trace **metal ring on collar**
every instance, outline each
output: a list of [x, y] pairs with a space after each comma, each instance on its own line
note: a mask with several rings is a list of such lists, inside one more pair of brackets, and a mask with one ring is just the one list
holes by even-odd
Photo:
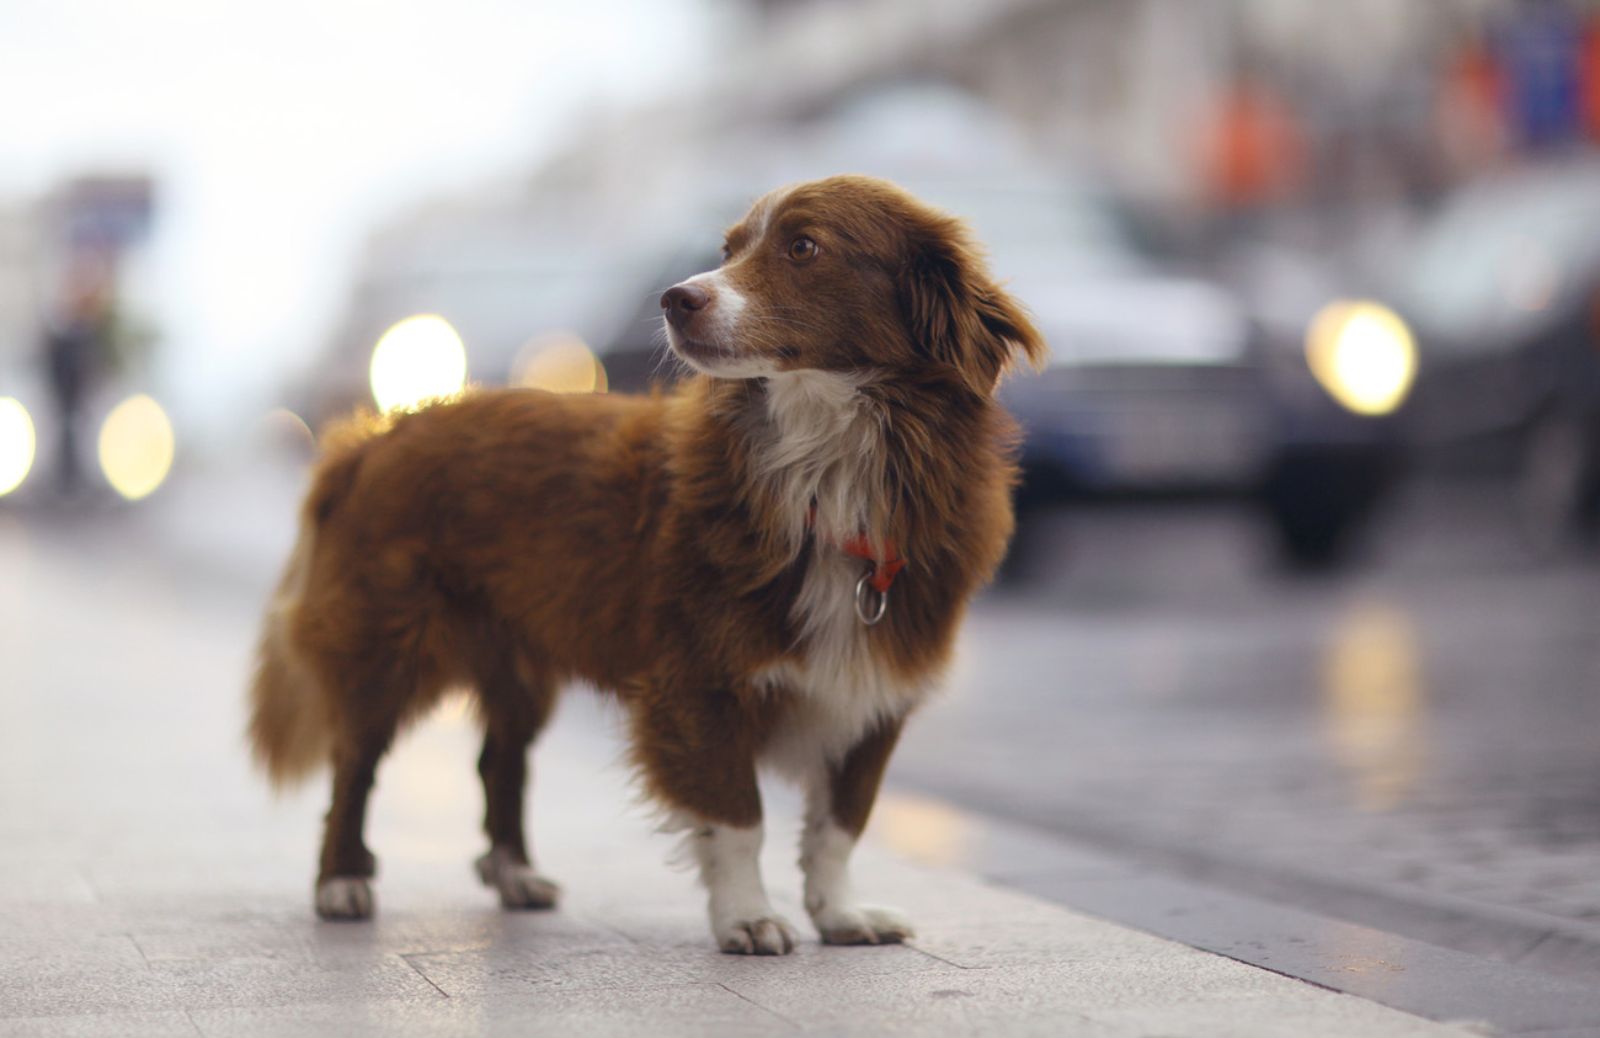
[[862, 575], [856, 586], [854, 600], [857, 616], [864, 625], [871, 626], [877, 624], [886, 614], [888, 595], [887, 591], [877, 591], [870, 583], [871, 573]]

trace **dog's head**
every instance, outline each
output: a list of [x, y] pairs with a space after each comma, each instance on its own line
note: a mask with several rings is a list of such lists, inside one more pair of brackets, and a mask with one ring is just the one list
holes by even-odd
[[726, 233], [723, 265], [672, 287], [662, 297], [670, 347], [693, 368], [717, 377], [752, 378], [799, 370], [893, 374], [942, 365], [973, 391], [987, 396], [1019, 353], [1036, 364], [1044, 358], [1045, 343], [1020, 305], [995, 284], [962, 221], [925, 205], [889, 182], [861, 176], [839, 176], [777, 190], [757, 201], [746, 216]]

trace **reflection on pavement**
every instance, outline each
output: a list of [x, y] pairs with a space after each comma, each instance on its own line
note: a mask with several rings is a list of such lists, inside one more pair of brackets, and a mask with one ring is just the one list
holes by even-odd
[[963, 864], [970, 857], [974, 835], [964, 817], [940, 801], [904, 793], [884, 791], [874, 810], [871, 828], [872, 834], [892, 851], [914, 860], [941, 866]]
[[1393, 809], [1413, 791], [1425, 766], [1426, 751], [1423, 713], [1426, 705], [1417, 632], [1413, 619], [1399, 607], [1385, 602], [1367, 600], [1355, 602], [1336, 619], [1322, 653], [1320, 668], [1322, 734], [1337, 760], [1353, 780], [1356, 804], [1362, 810], [1375, 812]]

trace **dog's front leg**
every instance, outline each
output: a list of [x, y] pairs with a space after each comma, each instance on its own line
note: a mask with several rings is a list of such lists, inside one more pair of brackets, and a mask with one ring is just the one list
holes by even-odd
[[733, 696], [691, 706], [680, 698], [663, 696], [642, 704], [635, 714], [634, 748], [652, 792], [667, 805], [673, 818], [689, 829], [688, 844], [708, 893], [709, 919], [715, 941], [722, 951], [735, 954], [782, 955], [794, 950], [796, 931], [772, 907], [762, 880], [759, 859], [763, 838], [763, 822], [752, 737]]
[[751, 826], [739, 826], [712, 823], [695, 828], [690, 837], [703, 882], [707, 888], [710, 924], [719, 948], [727, 953], [767, 955], [786, 954], [793, 950], [796, 939], [793, 927], [772, 908], [760, 874], [759, 855], [763, 840], [763, 827], [759, 821]]
[[873, 806], [885, 767], [900, 733], [900, 719], [882, 722], [839, 761], [817, 768], [806, 789], [806, 816], [801, 848], [805, 905], [823, 941], [832, 944], [874, 944], [899, 943], [915, 934], [907, 920], [895, 909], [862, 904], [856, 899], [849, 876], [849, 859]]

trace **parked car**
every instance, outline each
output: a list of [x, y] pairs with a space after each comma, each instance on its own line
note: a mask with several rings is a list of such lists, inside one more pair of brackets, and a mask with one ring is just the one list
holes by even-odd
[[1407, 431], [1424, 453], [1458, 459], [1464, 456], [1510, 475], [1515, 488], [1511, 498], [1531, 542], [1544, 549], [1600, 531], [1600, 160], [1586, 155], [1550, 165], [1516, 170], [1471, 184], [1454, 193], [1426, 220], [1389, 275], [1396, 305], [1416, 330], [1421, 365], [1413, 401], [1407, 408]]
[[[1081, 185], [1059, 184], [1047, 195], [1014, 201], [1013, 220], [1048, 227], [1039, 212], [1068, 212], [1034, 261], [1017, 269], [1014, 287], [1030, 303], [1053, 349], [1049, 367], [1039, 378], [1017, 378], [1004, 387], [1005, 400], [1025, 426], [1024, 483], [1018, 500], [1024, 512], [1081, 496], [1205, 494], [1235, 496], [1258, 507], [1292, 562], [1317, 566], [1336, 561], [1393, 481], [1397, 440], [1393, 415], [1406, 387], [1375, 407], [1351, 398], [1346, 383], [1372, 360], [1349, 348], [1364, 325], [1325, 322], [1322, 351], [1338, 361], [1318, 365], [1307, 345], [1314, 311], [1297, 312], [1289, 323], [1257, 312], [1241, 295], [1215, 281], [1176, 272], [1138, 244], [1112, 198]], [[1404, 337], [1374, 344], [1381, 358], [1411, 360]], [[1003, 271], [1009, 240], [996, 221], [991, 240]]]

